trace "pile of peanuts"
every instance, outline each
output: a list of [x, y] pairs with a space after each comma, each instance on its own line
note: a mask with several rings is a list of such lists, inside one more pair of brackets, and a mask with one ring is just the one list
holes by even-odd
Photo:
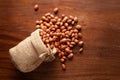
[[36, 21], [36, 28], [38, 28], [44, 30], [40, 32], [40, 35], [43, 41], [46, 45], [48, 48], [47, 44], [49, 44], [51, 49], [54, 47], [56, 47], [57, 51], [62, 67], [63, 70], [66, 70], [66, 66], [65, 64], [66, 60], [69, 60], [73, 58], [74, 54], [73, 55], [73, 50], [72, 50], [75, 45], [79, 45], [80, 48], [79, 51], [80, 54], [83, 50], [83, 46], [84, 42], [82, 40], [81, 27], [82, 26], [77, 24], [78, 22], [78, 18], [76, 17], [70, 16], [72, 15], [68, 16], [67, 16], [63, 14], [61, 16], [57, 16], [57, 15], [59, 11], [59, 9], [57, 8], [55, 8], [52, 15], [52, 13], [47, 13], [43, 16], [42, 17], [41, 19]]

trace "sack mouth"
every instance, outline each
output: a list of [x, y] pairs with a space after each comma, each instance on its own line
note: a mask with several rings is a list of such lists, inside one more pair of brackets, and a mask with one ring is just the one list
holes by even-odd
[[[29, 36], [14, 47], [10, 49], [9, 50], [10, 57], [12, 62], [15, 66], [16, 68], [22, 72], [27, 73], [25, 72], [30, 72], [37, 68], [42, 62], [49, 62], [54, 60], [55, 59], [55, 55], [54, 57], [55, 52], [56, 54], [55, 50], [52, 50], [47, 47], [46, 47], [41, 38], [40, 34], [39, 34], [41, 30], [39, 29], [35, 30], [34, 32], [32, 32], [30, 36]], [[39, 57], [42, 55], [44, 57]], [[53, 53], [54, 52], [54, 55]]]

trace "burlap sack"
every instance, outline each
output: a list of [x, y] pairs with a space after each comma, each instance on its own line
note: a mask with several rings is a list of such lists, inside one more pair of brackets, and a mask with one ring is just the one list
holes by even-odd
[[36, 68], [44, 61], [51, 61], [55, 59], [54, 54], [56, 53], [56, 49], [55, 46], [52, 50], [49, 48], [49, 44], [47, 48], [41, 39], [40, 34], [39, 36], [39, 32], [42, 30], [38, 29], [37, 30], [31, 33], [31, 35], [22, 41], [17, 45], [9, 50], [9, 54], [10, 52], [11, 59], [15, 65], [17, 69], [18, 69], [22, 72], [28, 72], [32, 71]]

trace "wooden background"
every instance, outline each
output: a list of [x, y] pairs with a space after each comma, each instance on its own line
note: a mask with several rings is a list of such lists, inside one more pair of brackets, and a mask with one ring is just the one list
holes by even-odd
[[[120, 80], [120, 0], [0, 0], [0, 80]], [[59, 62], [58, 58], [54, 61], [51, 63], [44, 63], [38, 68], [34, 71], [30, 73], [25, 74], [18, 71], [11, 62], [8, 50], [15, 45], [28, 36], [31, 32], [35, 30], [35, 20], [40, 19], [41, 16], [47, 12], [52, 12], [52, 10], [56, 7], [60, 8], [60, 12], [59, 14], [63, 13], [67, 15], [70, 15], [77, 16], [79, 20], [79, 24], [81, 24], [83, 28], [82, 32], [83, 34], [83, 39], [85, 43], [84, 50], [83, 54], [78, 54], [76, 48], [76, 52], [73, 60], [71, 61], [67, 61], [67, 69], [65, 72], [61, 70], [61, 66]], [[35, 12], [33, 8], [36, 3], [39, 4], [39, 11]]]

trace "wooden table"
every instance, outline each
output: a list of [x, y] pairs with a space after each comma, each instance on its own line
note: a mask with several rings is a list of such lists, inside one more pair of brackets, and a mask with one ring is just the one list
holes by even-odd
[[[0, 0], [0, 80], [120, 80], [120, 0]], [[57, 7], [61, 10], [59, 14], [65, 13], [63, 14], [77, 16], [79, 20], [79, 24], [83, 25], [82, 26], [83, 39], [85, 43], [84, 50], [83, 54], [81, 54], [75, 53], [74, 58], [72, 61], [68, 61], [66, 62], [67, 66], [67, 70], [66, 71], [62, 71], [61, 69], [61, 65], [58, 58], [54, 61], [51, 63], [44, 63], [38, 68], [34, 71], [30, 73], [25, 74], [18, 71], [11, 62], [8, 50], [12, 47], [19, 43], [22, 40], [28, 36], [31, 32], [35, 30], [35, 20], [40, 19], [41, 16], [47, 12], [52, 12], [55, 7]], [[33, 8], [36, 3], [39, 4], [39, 11], [35, 12]], [[77, 48], [75, 51], [77, 52]]]

